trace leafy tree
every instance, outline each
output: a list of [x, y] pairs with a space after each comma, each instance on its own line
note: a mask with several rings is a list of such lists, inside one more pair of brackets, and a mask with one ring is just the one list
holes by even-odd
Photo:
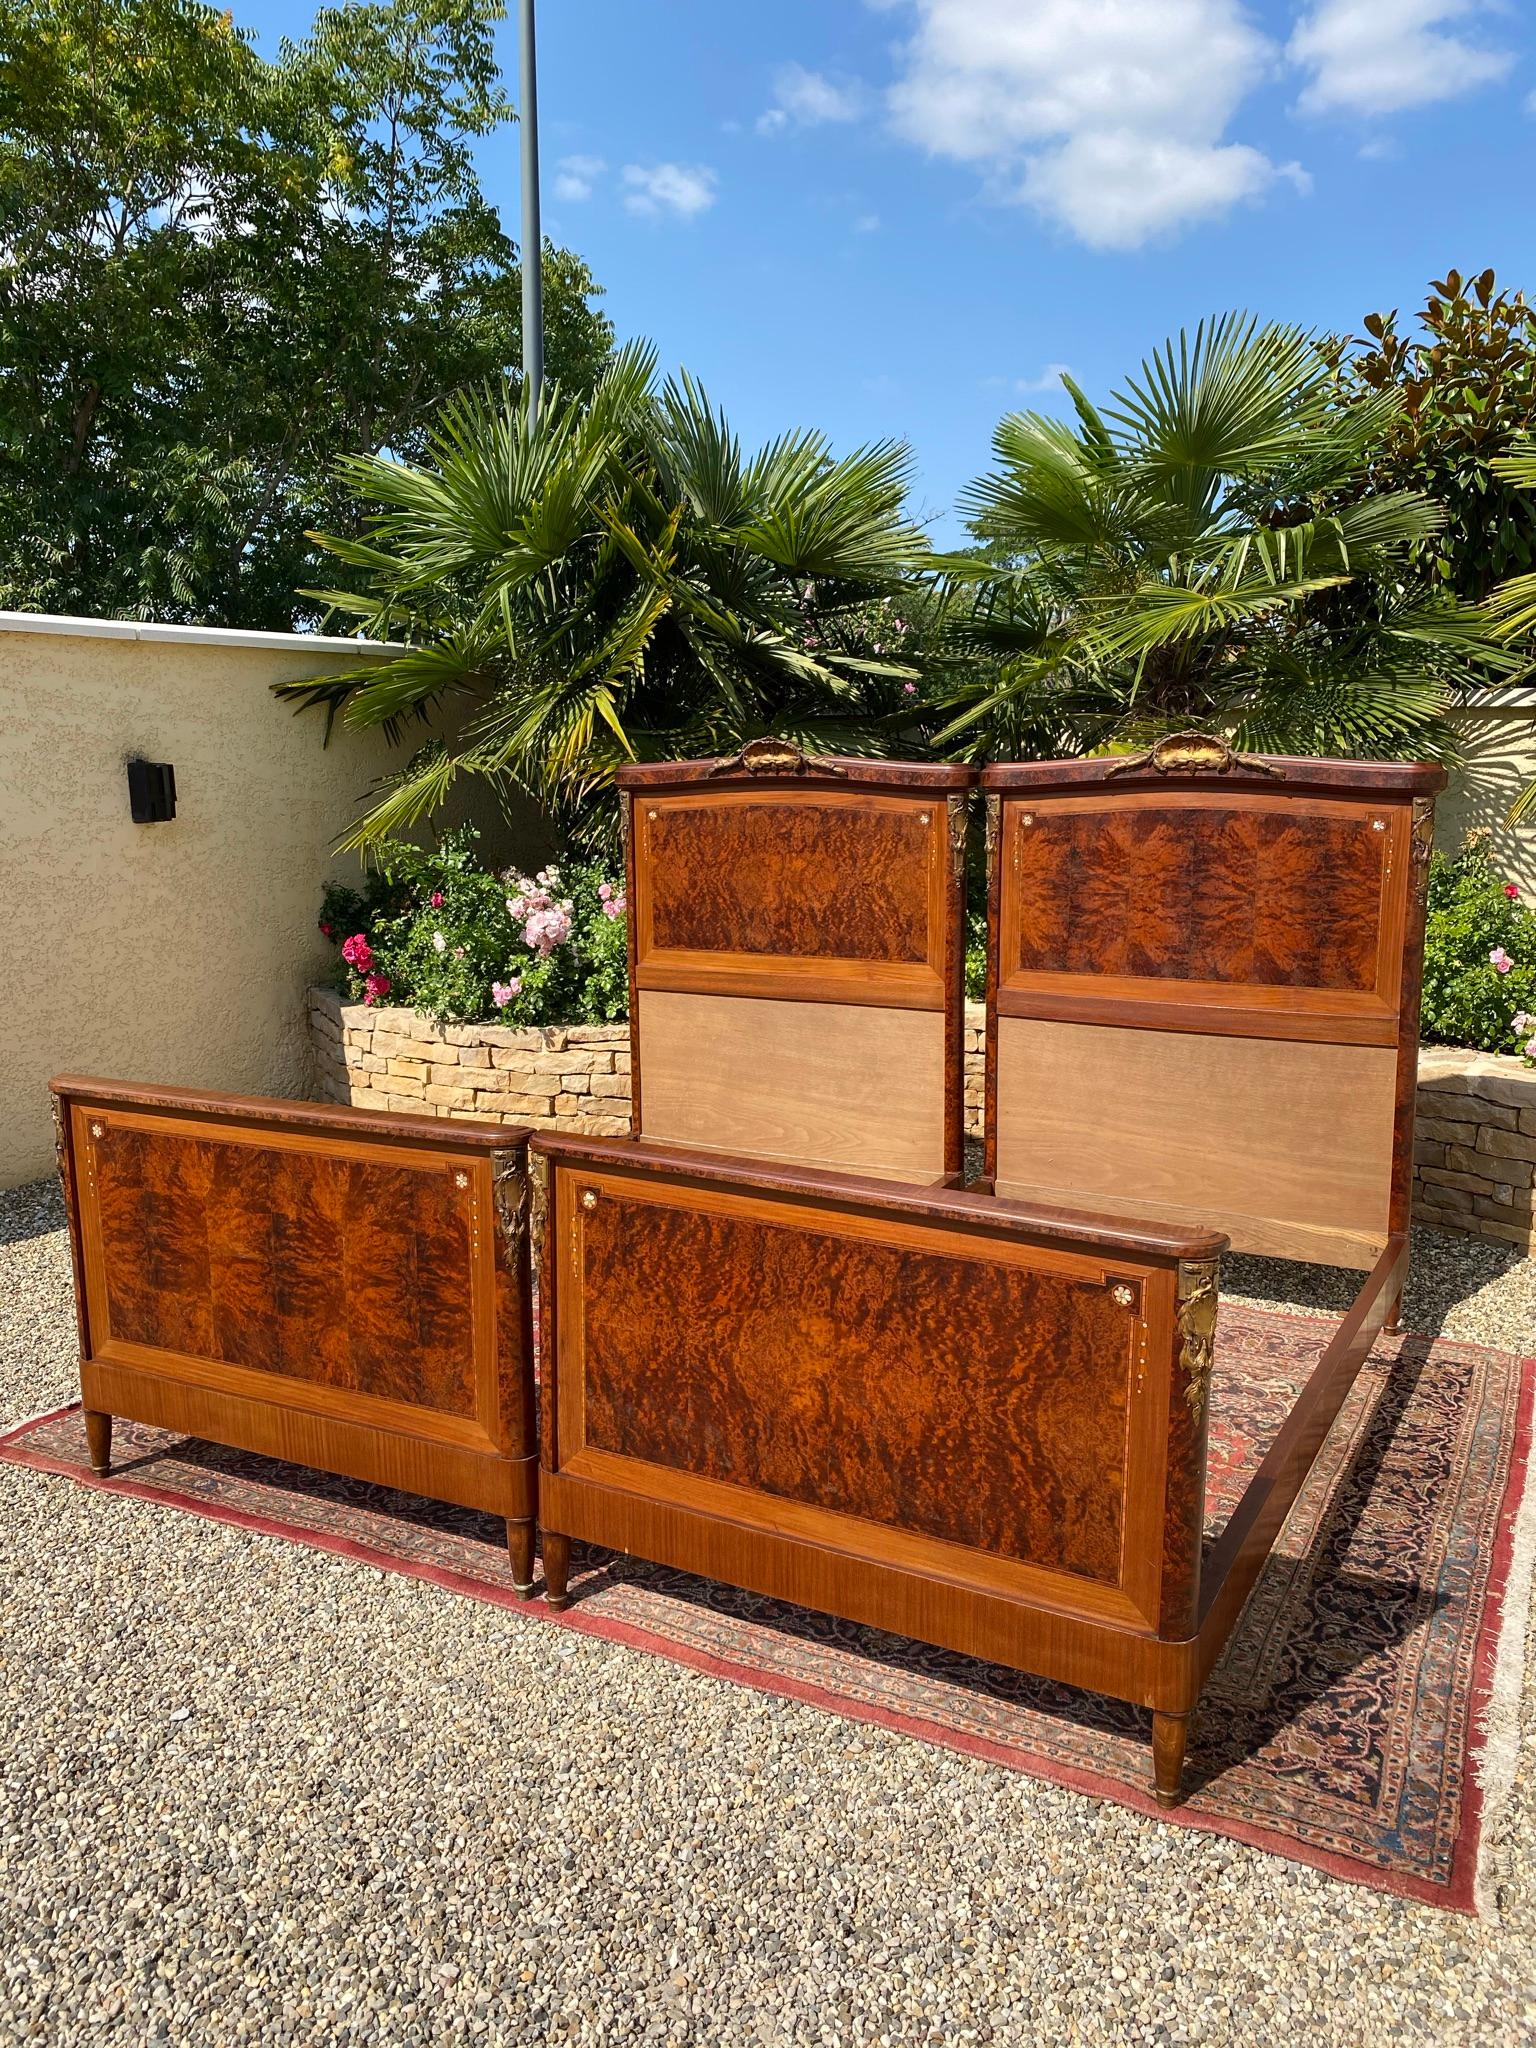
[[1397, 417], [1399, 398], [1389, 390], [1341, 407], [1328, 354], [1303, 332], [1229, 315], [1163, 346], [1102, 412], [1067, 378], [1075, 422], [1024, 413], [1004, 419], [995, 436], [996, 469], [970, 487], [965, 503], [985, 555], [950, 562], [957, 588], [974, 596], [954, 609], [950, 642], [960, 668], [942, 741], [968, 754], [1035, 755], [1133, 743], [1180, 725], [1219, 730], [1244, 749], [1334, 754], [1441, 754], [1451, 743], [1439, 716], [1452, 691], [1501, 664], [1481, 615], [1425, 580], [1417, 555], [1444, 527], [1444, 513], [1420, 490], [1360, 492], [1355, 482]]
[[1411, 489], [1429, 497], [1443, 512], [1441, 528], [1422, 545], [1423, 567], [1459, 599], [1479, 603], [1501, 579], [1536, 569], [1536, 501], [1499, 476], [1495, 461], [1536, 431], [1536, 311], [1520, 292], [1499, 291], [1491, 267], [1470, 280], [1454, 269], [1432, 284], [1416, 335], [1399, 332], [1397, 311], [1367, 315], [1364, 336], [1328, 344], [1327, 352], [1338, 367], [1343, 400], [1372, 406], [1381, 393], [1398, 397], [1358, 487], [1373, 492]]
[[350, 460], [343, 472], [369, 516], [362, 539], [328, 536], [323, 545], [368, 580], [366, 594], [320, 593], [376, 635], [410, 643], [396, 660], [286, 690], [296, 701], [397, 733], [413, 715], [449, 711], [459, 735], [421, 748], [356, 825], [349, 844], [373, 844], [431, 814], [463, 776], [532, 791], [566, 828], [602, 836], [613, 814], [587, 804], [624, 760], [726, 751], [770, 730], [819, 749], [878, 753], [913, 741], [916, 672], [901, 658], [912, 575], [926, 560], [926, 542], [904, 514], [909, 465], [905, 447], [883, 443], [837, 459], [819, 433], [790, 432], [750, 456], [689, 377], [655, 391], [653, 352], [633, 347], [620, 354], [589, 400], [550, 389], [534, 422], [522, 396], [509, 390], [458, 396], [447, 405], [418, 464], [377, 457]]
[[[510, 371], [520, 352], [520, 282], [515, 251], [477, 185], [471, 145], [511, 119], [491, 48], [501, 0], [375, 0], [321, 9], [310, 36], [266, 63], [227, 17], [197, 0], [0, 0], [0, 604], [141, 617], [282, 628], [295, 622], [295, 587], [315, 578], [317, 557], [305, 529], [351, 516], [333, 474], [343, 453], [420, 448], [425, 422], [450, 390]], [[595, 286], [577, 257], [545, 249], [550, 362], [575, 388], [593, 382], [611, 345], [611, 328], [588, 304]]]

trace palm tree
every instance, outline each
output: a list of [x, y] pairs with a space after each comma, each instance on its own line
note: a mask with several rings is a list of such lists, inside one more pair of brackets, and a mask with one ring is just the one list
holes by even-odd
[[1359, 480], [1397, 400], [1391, 392], [1342, 406], [1328, 359], [1304, 332], [1229, 314], [1160, 349], [1101, 413], [1066, 376], [1075, 422], [1022, 413], [1005, 418], [993, 438], [997, 467], [970, 487], [963, 503], [982, 552], [946, 563], [951, 580], [950, 643], [958, 671], [940, 741], [969, 756], [1081, 751], [1132, 743], [1184, 725], [1219, 731], [1240, 749], [1342, 754], [1447, 753], [1453, 743], [1440, 715], [1453, 695], [1499, 664], [1482, 615], [1436, 594], [1412, 566], [1413, 546], [1438, 529], [1442, 515], [1426, 497], [1407, 491], [1362, 496]]
[[[1523, 653], [1518, 668], [1525, 677], [1531, 673], [1530, 651], [1536, 636], [1536, 573], [1526, 573], [1509, 579], [1490, 592], [1484, 607], [1501, 644]], [[1493, 458], [1490, 467], [1506, 482], [1525, 489], [1536, 489], [1536, 445], [1525, 445]], [[1508, 811], [1506, 822], [1512, 825], [1526, 824], [1536, 815], [1536, 778], [1526, 784]]]
[[910, 667], [896, 657], [895, 603], [927, 556], [926, 539], [904, 514], [910, 462], [904, 445], [885, 442], [836, 459], [819, 433], [788, 433], [751, 456], [687, 375], [656, 392], [652, 351], [634, 346], [619, 355], [589, 401], [546, 389], [535, 419], [524, 398], [505, 392], [461, 396], [447, 406], [420, 465], [368, 456], [346, 464], [346, 480], [370, 511], [362, 540], [317, 535], [324, 547], [365, 574], [365, 593], [318, 592], [374, 636], [408, 643], [392, 660], [284, 689], [302, 705], [398, 735], [410, 719], [436, 714], [457, 737], [430, 741], [379, 791], [345, 843], [365, 847], [428, 816], [466, 775], [531, 791], [565, 829], [586, 837], [613, 829], [610, 808], [590, 804], [623, 760], [728, 750], [771, 730], [819, 750], [882, 753], [910, 723]]

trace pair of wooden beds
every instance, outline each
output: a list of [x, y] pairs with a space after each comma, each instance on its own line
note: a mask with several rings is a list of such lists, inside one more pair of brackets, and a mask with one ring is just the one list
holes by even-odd
[[[734, 760], [625, 771], [636, 1137], [615, 1143], [332, 1112], [60, 1083], [65, 1178], [72, 1191], [86, 1404], [505, 1513], [521, 1586], [536, 1512], [551, 1604], [566, 1603], [572, 1539], [624, 1550], [1150, 1707], [1157, 1798], [1174, 1803], [1198, 1694], [1361, 1363], [1398, 1304], [1405, 1273], [1423, 904], [1437, 768], [1244, 759], [1190, 737], [1132, 759], [1003, 767], [980, 776], [989, 872], [985, 1193], [961, 1190], [964, 870], [970, 771], [815, 759], [766, 741]], [[1237, 1248], [1359, 1267], [1365, 1283], [1214, 1547], [1202, 1555], [1206, 1444], [1221, 1252]], [[534, 1500], [529, 1250], [540, 1316], [539, 1466]]]

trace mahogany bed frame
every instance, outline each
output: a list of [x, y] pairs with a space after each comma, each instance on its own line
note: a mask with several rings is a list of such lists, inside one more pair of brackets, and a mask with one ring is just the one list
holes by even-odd
[[625, 766], [616, 773], [627, 856], [633, 1135], [665, 1143], [925, 1183], [963, 1179], [964, 887], [971, 768], [808, 755], [790, 741], [762, 739], [730, 758]]
[[[534, 1138], [529, 1162], [543, 1267], [541, 1491], [547, 1585], [555, 1605], [566, 1599], [570, 1539], [592, 1541], [1130, 1700], [1152, 1710], [1156, 1798], [1179, 1800], [1190, 1713], [1376, 1335], [1395, 1322], [1406, 1274], [1425, 895], [1439, 767], [1238, 756], [1204, 735], [1172, 735], [1140, 756], [996, 767], [983, 772], [990, 889], [984, 1193], [920, 1190], [667, 1148]], [[1205, 1444], [1221, 1249], [1363, 1268], [1364, 1284], [1207, 1558], [1202, 1560]]]
[[108, 1473], [114, 1415], [503, 1516], [517, 1590], [532, 1593], [537, 1478], [526, 1213], [526, 1133], [507, 1127], [63, 1076], [51, 1082], [73, 1260], [85, 1420], [93, 1468]]
[[1111, 1223], [1100, 1217], [636, 1143], [535, 1135], [530, 1146], [534, 1234], [540, 1271], [541, 1529], [548, 1599], [564, 1607], [573, 1537], [1152, 1707], [1159, 1796], [1176, 1796], [1187, 1718], [1201, 1680], [1195, 1631], [1219, 1233], [1183, 1225]]

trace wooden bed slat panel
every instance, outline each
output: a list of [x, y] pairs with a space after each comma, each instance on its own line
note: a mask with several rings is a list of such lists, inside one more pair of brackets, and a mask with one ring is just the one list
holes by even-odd
[[997, 1192], [1016, 1197], [1208, 1225], [1226, 1232], [1238, 1251], [1370, 1268], [1388, 1234], [1396, 1088], [1395, 1049], [1153, 1031], [1002, 1016], [997, 1021]]
[[637, 996], [638, 1031], [645, 1048], [644, 1136], [654, 1141], [912, 1180], [936, 1180], [946, 1173], [945, 1080], [946, 1025], [939, 1012], [643, 990]]

